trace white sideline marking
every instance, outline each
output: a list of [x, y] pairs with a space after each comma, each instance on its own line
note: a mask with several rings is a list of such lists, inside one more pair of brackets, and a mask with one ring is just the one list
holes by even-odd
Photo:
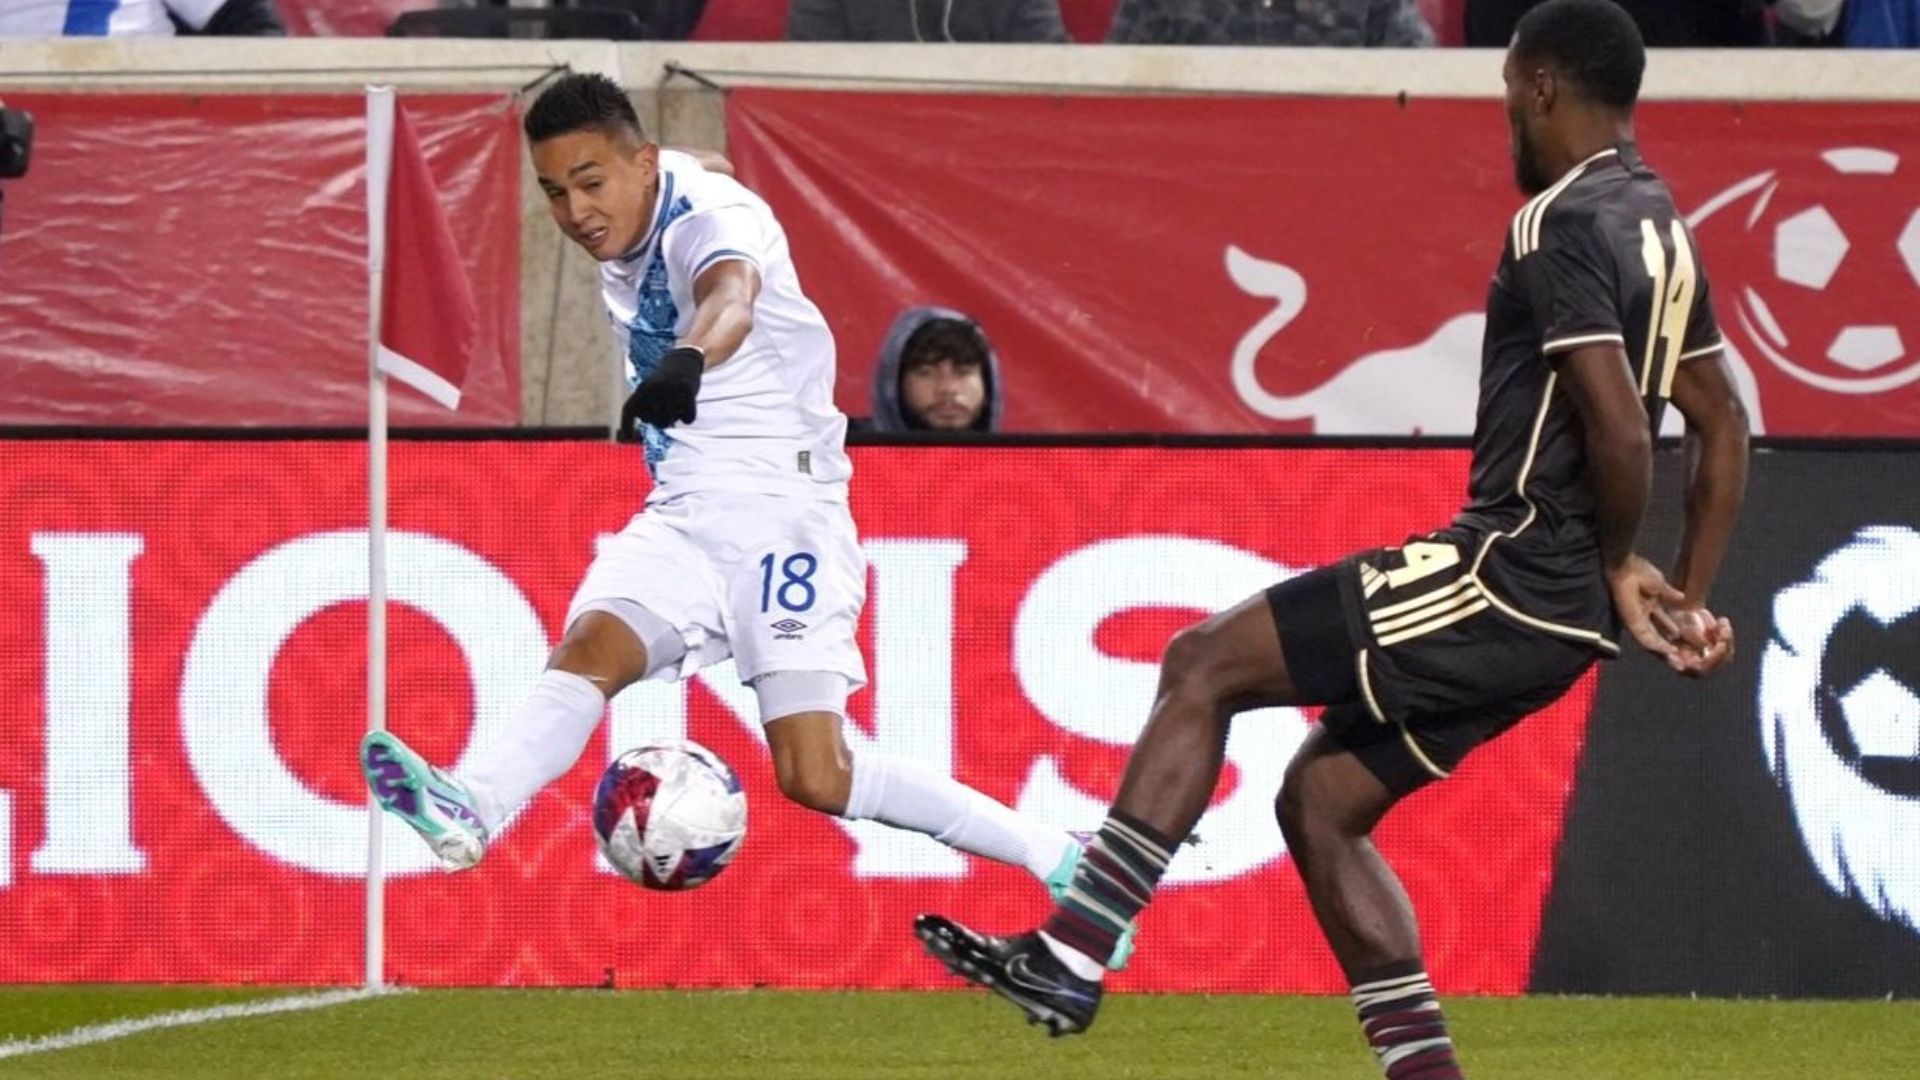
[[356, 988], [163, 1013], [76, 1028], [62, 1033], [28, 1039], [0, 1042], [0, 1059], [66, 1049], [118, 1039], [154, 1030], [207, 1023], [236, 1018], [324, 1008], [370, 998], [409, 991], [394, 988], [376, 989]]

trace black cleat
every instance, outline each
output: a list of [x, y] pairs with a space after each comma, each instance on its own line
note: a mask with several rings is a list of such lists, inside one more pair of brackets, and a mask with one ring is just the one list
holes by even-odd
[[1025, 1011], [1030, 1024], [1044, 1024], [1055, 1037], [1083, 1032], [1092, 1024], [1103, 993], [1102, 983], [1079, 978], [1057, 960], [1036, 932], [1000, 938], [982, 935], [942, 916], [924, 913], [915, 920], [915, 932], [929, 952], [952, 972], [1005, 998]]

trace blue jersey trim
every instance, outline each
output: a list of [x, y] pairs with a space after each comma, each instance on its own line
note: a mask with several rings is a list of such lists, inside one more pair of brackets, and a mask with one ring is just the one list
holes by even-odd
[[706, 256], [696, 267], [693, 272], [692, 277], [697, 279], [707, 268], [720, 261], [733, 260], [746, 261], [758, 267], [758, 261], [750, 253], [736, 249], [727, 248], [715, 251]]
[[660, 236], [665, 227], [678, 213], [674, 212], [675, 188], [675, 177], [662, 169], [661, 174], [661, 190], [656, 215], [647, 232], [631, 252], [620, 257], [620, 262], [629, 265], [638, 260], [647, 252], [650, 243]]
[[63, 30], [64, 36], [107, 36], [111, 15], [118, 9], [121, 0], [69, 0]]
[[[631, 383], [635, 386], [653, 372], [662, 356], [676, 345], [679, 310], [674, 300], [662, 243], [656, 242], [638, 282], [634, 317], [628, 325], [628, 357]], [[657, 473], [657, 467], [672, 446], [674, 440], [666, 431], [651, 425], [643, 425], [639, 433], [649, 473]], [[684, 196], [663, 202], [652, 235], [658, 238], [672, 222], [692, 210], [691, 201]], [[667, 198], [675, 195], [670, 175], [662, 193]]]

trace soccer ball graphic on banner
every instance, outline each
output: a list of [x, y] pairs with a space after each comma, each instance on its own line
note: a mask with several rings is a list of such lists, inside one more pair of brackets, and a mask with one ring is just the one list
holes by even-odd
[[[1742, 285], [1734, 305], [1746, 337], [1765, 358], [1795, 379], [1837, 394], [1875, 394], [1920, 379], [1920, 217], [1920, 207], [1898, 155], [1873, 147], [1829, 149], [1816, 160], [1782, 168], [1760, 184], [1746, 220], [1747, 242], [1764, 246], [1764, 256], [1752, 262], [1772, 272]], [[1910, 297], [1909, 303], [1888, 305], [1889, 292]]]
[[696, 743], [685, 741], [650, 745], [625, 752], [607, 766], [595, 792], [592, 823], [604, 858], [622, 875], [650, 889], [673, 891], [695, 888], [718, 875], [736, 853], [746, 833], [747, 802], [736, 773], [717, 755]]

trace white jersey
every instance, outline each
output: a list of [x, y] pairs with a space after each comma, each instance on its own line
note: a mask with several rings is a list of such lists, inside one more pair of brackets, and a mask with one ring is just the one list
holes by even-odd
[[194, 29], [204, 29], [226, 0], [0, 0], [0, 37], [35, 38], [70, 36], [173, 36], [176, 30], [168, 17], [169, 10]]
[[784, 231], [764, 201], [730, 177], [707, 171], [691, 156], [665, 150], [659, 154], [659, 191], [647, 235], [629, 255], [601, 264], [602, 294], [632, 386], [637, 384], [690, 328], [694, 312], [693, 283], [699, 274], [720, 261], [743, 260], [756, 266], [761, 282], [751, 330], [736, 353], [704, 373], [694, 423], [642, 430], [647, 464], [656, 481], [649, 504], [693, 491], [810, 495], [844, 501], [851, 465], [843, 447], [847, 419], [834, 407], [835, 344], [822, 315], [801, 290]]

